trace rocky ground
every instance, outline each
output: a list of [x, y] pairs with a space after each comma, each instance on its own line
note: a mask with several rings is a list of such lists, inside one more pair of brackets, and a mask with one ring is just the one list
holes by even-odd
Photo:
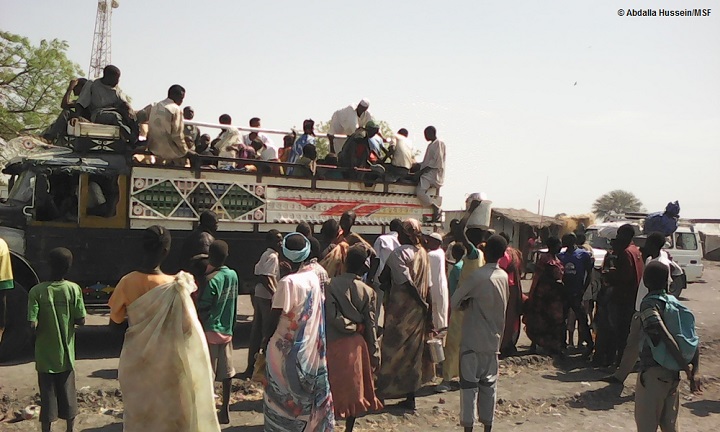
[[[623, 387], [598, 381], [608, 370], [591, 368], [575, 354], [565, 361], [555, 363], [551, 358], [534, 355], [523, 355], [502, 361], [495, 430], [539, 431], [598, 430], [634, 431], [633, 400], [636, 375], [632, 374]], [[117, 381], [117, 361], [121, 341], [103, 326], [107, 319], [105, 314], [96, 314], [91, 317], [89, 326], [80, 330], [78, 336], [77, 386], [80, 408], [77, 424], [80, 431], [122, 432], [122, 397]], [[683, 294], [683, 300], [695, 313], [702, 340], [701, 372], [705, 389], [702, 395], [690, 395], [687, 381], [683, 379], [680, 419], [681, 429], [693, 431], [715, 431], [720, 417], [720, 348], [720, 264], [706, 262], [705, 283], [692, 284]], [[418, 413], [412, 414], [393, 406], [396, 401], [389, 401], [385, 410], [358, 420], [356, 430], [409, 432], [428, 429], [450, 431], [458, 430], [459, 390], [437, 395], [427, 386], [418, 400]], [[0, 366], [0, 431], [38, 431], [37, 420], [18, 421], [18, 412], [38, 401], [36, 378], [31, 357], [27, 356], [15, 363]], [[262, 431], [262, 391], [251, 383], [236, 382], [232, 394], [231, 425], [224, 427], [223, 431]], [[238, 370], [244, 369], [249, 325], [245, 316], [241, 316], [236, 342], [235, 363]], [[250, 313], [245, 300], [241, 300], [241, 312]], [[527, 340], [521, 339], [521, 349], [527, 346]]]

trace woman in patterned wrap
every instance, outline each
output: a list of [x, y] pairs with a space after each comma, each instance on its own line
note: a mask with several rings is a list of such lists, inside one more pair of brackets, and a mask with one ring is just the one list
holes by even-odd
[[389, 257], [380, 279], [386, 297], [385, 304], [385, 322], [381, 353], [381, 367], [378, 376], [378, 397], [383, 398], [408, 398], [399, 405], [410, 410], [415, 410], [415, 392], [434, 376], [434, 369], [426, 345], [432, 326], [431, 300], [429, 291], [430, 279], [430, 270], [427, 252], [421, 245], [422, 235], [419, 222], [413, 218], [403, 222], [403, 228], [398, 237], [401, 244]]
[[279, 281], [273, 300], [270, 326], [275, 330], [267, 345], [266, 359], [267, 363], [267, 383], [265, 387], [264, 404], [265, 432], [322, 432], [334, 430], [334, 415], [327, 370], [324, 306], [324, 295], [319, 278], [310, 266], [302, 266], [309, 258], [311, 250], [310, 242], [300, 233], [291, 233], [284, 238], [282, 248], [283, 260], [290, 266], [290, 272]]

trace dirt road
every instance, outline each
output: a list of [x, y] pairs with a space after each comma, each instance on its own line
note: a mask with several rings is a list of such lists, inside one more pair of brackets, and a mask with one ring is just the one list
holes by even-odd
[[[497, 415], [494, 430], [538, 431], [599, 430], [635, 431], [633, 415], [633, 398], [636, 374], [629, 376], [624, 389], [597, 381], [608, 370], [591, 368], [574, 356], [562, 363], [553, 364], [550, 358], [526, 355], [504, 361], [501, 370]], [[78, 357], [76, 372], [81, 412], [77, 420], [79, 431], [122, 432], [122, 403], [117, 380], [117, 363], [122, 339], [106, 330], [107, 315], [95, 314], [89, 318], [89, 325], [78, 331]], [[706, 262], [705, 282], [691, 285], [683, 294], [683, 301], [694, 311], [702, 341], [701, 373], [704, 377], [705, 392], [698, 396], [690, 395], [686, 380], [681, 384], [682, 390], [680, 421], [682, 429], [692, 431], [715, 431], [720, 417], [720, 344], [720, 263]], [[411, 414], [390, 405], [382, 412], [359, 419], [356, 430], [409, 432], [430, 428], [440, 431], [458, 431], [459, 391], [453, 391], [438, 395], [427, 386], [418, 400], [418, 414]], [[33, 360], [29, 354], [16, 363], [0, 365], [0, 416], [13, 417], [13, 412], [33, 402], [38, 396]], [[238, 383], [232, 397], [231, 426], [223, 427], [223, 431], [262, 431], [262, 391], [250, 385]], [[236, 369], [243, 370], [246, 364], [247, 342], [250, 326], [246, 315], [252, 312], [246, 299], [241, 299], [234, 356]], [[0, 431], [37, 431], [38, 424], [34, 421], [0, 422]], [[520, 344], [521, 351], [527, 347], [528, 341], [523, 337]]]

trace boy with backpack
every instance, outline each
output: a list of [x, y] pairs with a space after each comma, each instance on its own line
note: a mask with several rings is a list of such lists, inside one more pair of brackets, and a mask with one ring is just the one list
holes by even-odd
[[685, 371], [690, 383], [691, 392], [699, 392], [700, 388], [695, 379], [699, 362], [699, 339], [695, 331], [695, 322], [693, 313], [672, 296], [667, 294], [669, 267], [658, 261], [652, 261], [645, 267], [644, 280], [649, 292], [642, 301], [639, 314], [642, 324], [643, 337], [640, 355], [640, 371], [638, 375], [635, 399], [635, 418], [638, 432], [657, 432], [658, 425], [663, 432], [677, 431], [677, 420], [679, 405], [679, 393], [680, 371]]
[[51, 272], [51, 281], [38, 284], [31, 289], [28, 295], [28, 319], [36, 334], [35, 357], [41, 403], [40, 419], [42, 432], [50, 432], [52, 423], [59, 418], [67, 421], [66, 431], [72, 432], [74, 428], [74, 420], [77, 413], [77, 397], [75, 387], [74, 365], [75, 361], [75, 325], [84, 325], [86, 313], [80, 287], [74, 283], [64, 279], [72, 264], [73, 256], [67, 248], [55, 248], [49, 252], [48, 261]]

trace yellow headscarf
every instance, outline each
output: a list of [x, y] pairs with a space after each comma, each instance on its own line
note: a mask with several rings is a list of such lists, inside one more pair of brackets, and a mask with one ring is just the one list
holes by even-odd
[[13, 275], [12, 271], [10, 251], [8, 245], [4, 240], [0, 238], [0, 290], [6, 290], [14, 288]]

